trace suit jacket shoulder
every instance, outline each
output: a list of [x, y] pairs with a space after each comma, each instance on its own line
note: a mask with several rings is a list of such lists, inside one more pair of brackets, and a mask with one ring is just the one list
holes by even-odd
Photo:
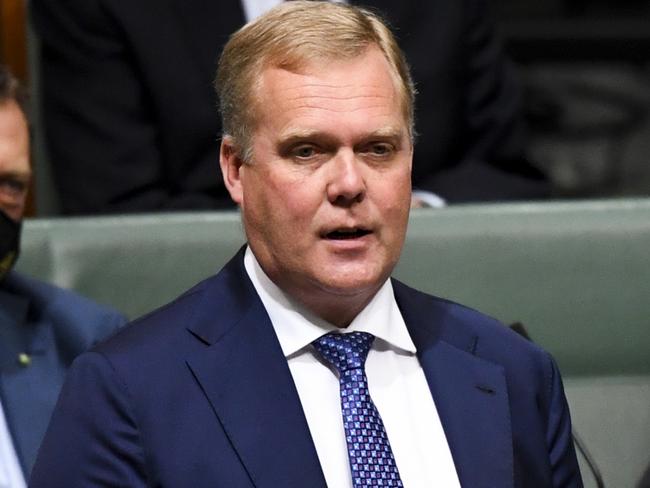
[[[63, 382], [66, 370], [75, 357], [112, 332], [126, 321], [125, 317], [110, 308], [99, 305], [70, 291], [53, 286], [11, 271], [5, 278], [0, 289], [0, 320], [2, 324], [0, 331], [0, 394], [15, 448], [25, 473], [29, 473], [33, 464]], [[22, 355], [28, 359], [20, 363], [17, 359]]]
[[[325, 482], [291, 374], [265, 309], [245, 273], [241, 252], [216, 275], [202, 282], [171, 303], [133, 322], [109, 339], [76, 360], [69, 373], [32, 477], [32, 486], [128, 486], [132, 488], [150, 486], [226, 486], [249, 487], [305, 486], [325, 488]], [[62, 454], [60, 448], [62, 441], [74, 447]]]
[[[153, 486], [233, 486], [266, 488], [304, 486], [325, 488], [325, 481], [296, 388], [266, 310], [245, 273], [242, 251], [216, 275], [199, 284], [172, 303], [136, 321], [79, 358], [71, 368], [33, 473], [32, 486], [128, 486], [134, 488]], [[395, 282], [395, 295], [413, 340], [446, 434], [462, 486], [514, 488], [574, 487], [579, 476], [570, 440], [570, 423], [559, 376], [548, 354], [506, 330], [494, 320], [470, 309], [421, 293]]]
[[28, 310], [26, 320], [28, 324], [39, 324], [46, 323], [51, 326], [59, 346], [63, 346], [70, 360], [77, 355], [93, 346], [99, 339], [104, 338], [126, 322], [125, 316], [111, 307], [99, 304], [73, 291], [64, 289], [32, 278], [22, 274], [12, 272], [7, 278], [3, 288], [8, 292], [28, 301]]
[[392, 280], [398, 304], [407, 321], [423, 327], [425, 331], [415, 328], [411, 332], [421, 336], [444, 341], [485, 359], [499, 363], [508, 362], [513, 355], [518, 361], [527, 358], [537, 358], [549, 355], [542, 348], [518, 334], [497, 319], [464, 305], [416, 290], [397, 280]]
[[499, 487], [581, 487], [582, 483], [571, 435], [571, 421], [559, 371], [552, 357], [543, 349], [520, 336], [493, 318], [462, 305], [417, 291], [394, 280], [395, 295], [410, 333], [418, 350], [418, 356], [428, 381], [446, 433], [462, 486], [485, 486], [488, 479]]

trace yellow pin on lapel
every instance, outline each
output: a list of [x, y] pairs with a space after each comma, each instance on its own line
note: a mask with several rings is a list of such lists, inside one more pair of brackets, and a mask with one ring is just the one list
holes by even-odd
[[20, 365], [24, 367], [28, 367], [31, 363], [32, 359], [31, 360], [31, 356], [26, 353], [20, 353], [18, 356], [18, 361]]

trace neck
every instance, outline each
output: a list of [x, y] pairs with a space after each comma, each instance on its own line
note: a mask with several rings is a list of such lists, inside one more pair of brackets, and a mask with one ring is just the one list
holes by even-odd
[[295, 293], [289, 292], [287, 293], [299, 302], [314, 314], [339, 328], [347, 328], [354, 319], [371, 301], [381, 286], [378, 286], [371, 290], [365, 290], [359, 293], [351, 295], [340, 294], [324, 291], [318, 294], [301, 292]]

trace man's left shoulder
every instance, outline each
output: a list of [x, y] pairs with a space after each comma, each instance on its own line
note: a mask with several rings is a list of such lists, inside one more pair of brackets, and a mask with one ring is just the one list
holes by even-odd
[[392, 280], [396, 298], [409, 328], [428, 329], [440, 340], [480, 358], [508, 367], [515, 367], [524, 363], [536, 363], [540, 366], [548, 367], [548, 362], [552, 360], [549, 354], [540, 347], [522, 336], [497, 319], [470, 307], [416, 290], [396, 280]]

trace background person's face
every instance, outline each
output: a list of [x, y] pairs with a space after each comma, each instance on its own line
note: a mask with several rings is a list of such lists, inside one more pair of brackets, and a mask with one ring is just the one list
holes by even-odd
[[29, 137], [27, 125], [24, 115], [15, 101], [11, 100], [0, 104], [0, 210], [4, 211], [10, 218], [17, 221], [21, 219], [24, 213], [26, 197], [30, 176], [29, 151]]
[[409, 215], [412, 147], [399, 99], [387, 62], [378, 49], [372, 48], [358, 58], [347, 61], [336, 61], [310, 67], [300, 74], [278, 69], [267, 69], [263, 73], [258, 93], [260, 112], [253, 138], [253, 161], [240, 169], [241, 195], [235, 198], [241, 206], [245, 228], [250, 245], [265, 272], [281, 288], [333, 322], [337, 322], [338, 315], [329, 316], [331, 305], [343, 304], [345, 299], [365, 305], [390, 274], [400, 255]]

